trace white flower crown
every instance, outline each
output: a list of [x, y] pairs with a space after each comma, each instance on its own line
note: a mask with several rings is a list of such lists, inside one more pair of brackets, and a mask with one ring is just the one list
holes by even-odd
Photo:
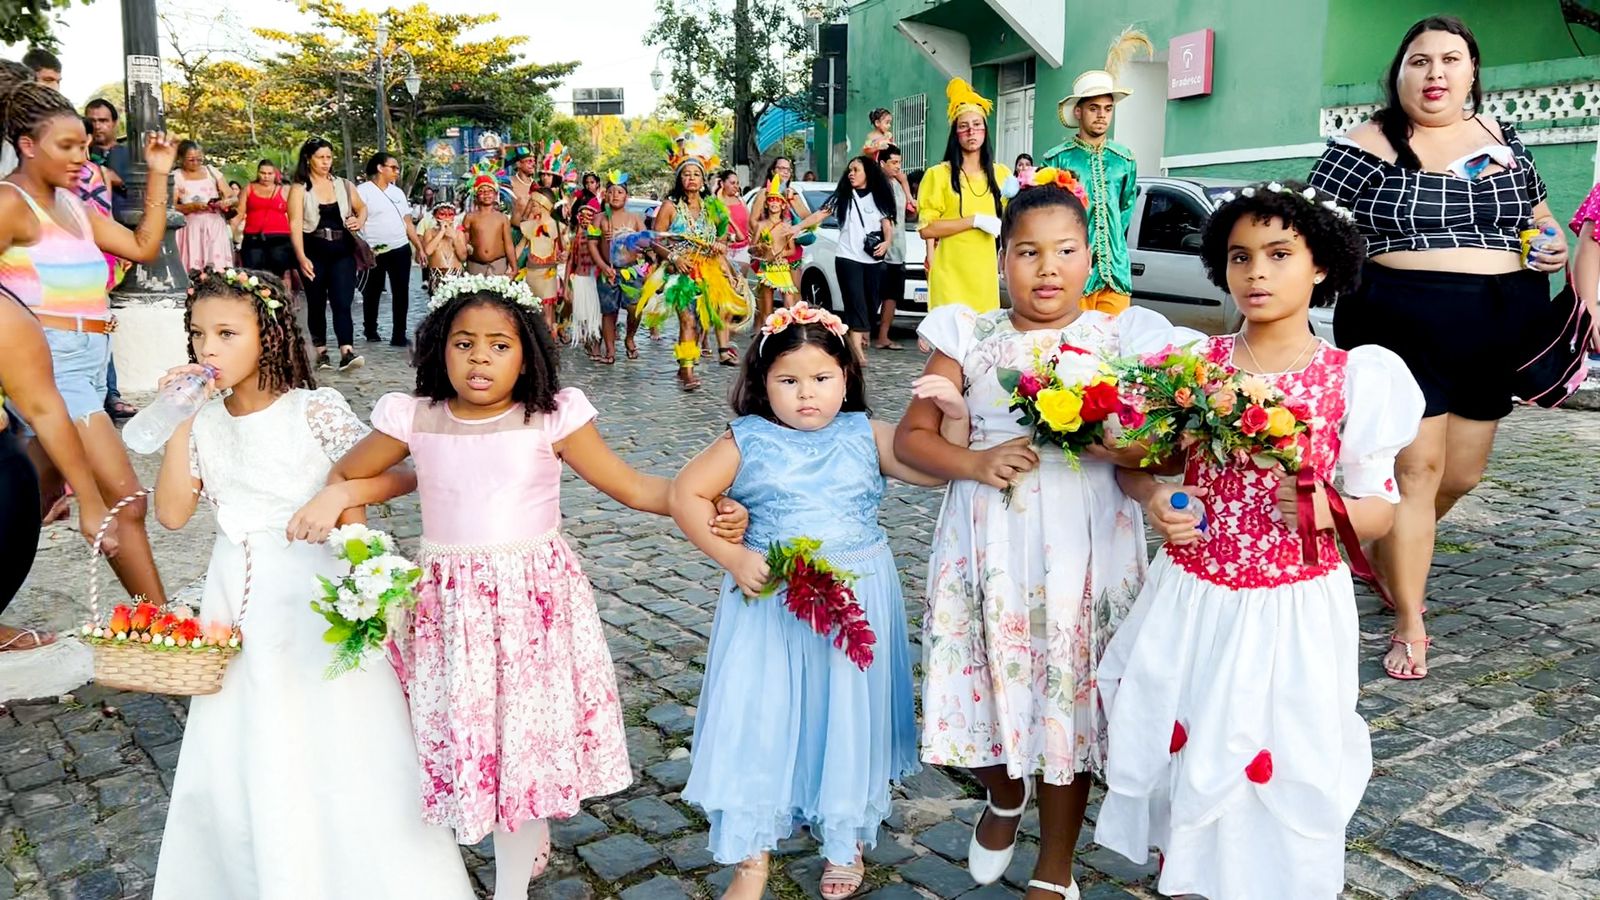
[[483, 292], [495, 293], [522, 307], [538, 310], [543, 307], [526, 283], [503, 275], [473, 275], [447, 276], [436, 286], [427, 307], [429, 312], [436, 311], [458, 295]]
[[[1311, 204], [1317, 204], [1317, 190], [1309, 186], [1299, 191], [1274, 181], [1259, 186], [1261, 190], [1299, 196]], [[1253, 197], [1257, 193], [1258, 186], [1254, 185], [1242, 188], [1237, 196], [1231, 191], [1220, 194], [1215, 198], [1215, 208], [1221, 208], [1224, 204], [1234, 201], [1240, 196], [1247, 198]], [[1353, 223], [1355, 219], [1354, 212], [1338, 204], [1333, 200], [1321, 201], [1320, 206], [1344, 221]]]

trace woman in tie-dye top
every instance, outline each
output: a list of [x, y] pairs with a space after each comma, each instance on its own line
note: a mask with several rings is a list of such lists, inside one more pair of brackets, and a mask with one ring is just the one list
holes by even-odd
[[[174, 148], [164, 135], [146, 136], [145, 153], [149, 173], [144, 220], [136, 233], [108, 218], [88, 215], [76, 192], [89, 141], [81, 119], [67, 98], [40, 83], [26, 82], [0, 92], [0, 116], [6, 142], [17, 154], [20, 166], [0, 184], [0, 293], [29, 308], [45, 331], [58, 390], [80, 434], [104, 502], [108, 505], [138, 490], [140, 485], [117, 431], [104, 410], [109, 333], [114, 327], [107, 294], [105, 252], [137, 262], [152, 262], [159, 253], [165, 227], [168, 176], [174, 161]], [[133, 503], [119, 516], [122, 551], [112, 565], [127, 591], [156, 603], [166, 599], [145, 532], [143, 503]], [[46, 509], [61, 491], [61, 472], [36, 440], [28, 449], [38, 470]]]

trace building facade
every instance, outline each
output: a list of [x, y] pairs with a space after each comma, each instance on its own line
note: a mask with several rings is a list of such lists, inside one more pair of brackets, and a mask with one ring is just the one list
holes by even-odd
[[[1550, 188], [1552, 210], [1564, 221], [1600, 177], [1600, 33], [1564, 21], [1559, 0], [1295, 0], [1121, 0], [861, 0], [849, 8], [846, 108], [816, 125], [818, 170], [826, 177], [859, 146], [868, 130], [867, 111], [879, 106], [894, 110], [896, 142], [905, 150], [907, 169], [940, 161], [947, 137], [943, 88], [951, 76], [965, 77], [998, 105], [990, 126], [997, 159], [1010, 164], [1019, 152], [1041, 153], [1069, 136], [1055, 109], [1078, 72], [1104, 66], [1107, 44], [1127, 25], [1138, 25], [1150, 35], [1158, 55], [1126, 66], [1119, 79], [1135, 93], [1119, 104], [1112, 137], [1136, 151], [1141, 173], [1243, 179], [1305, 177], [1327, 139], [1366, 119], [1381, 99], [1383, 78], [1406, 28], [1424, 16], [1444, 12], [1461, 16], [1479, 37], [1488, 113], [1517, 125]], [[1172, 38], [1212, 30], [1211, 93], [1168, 100]]]

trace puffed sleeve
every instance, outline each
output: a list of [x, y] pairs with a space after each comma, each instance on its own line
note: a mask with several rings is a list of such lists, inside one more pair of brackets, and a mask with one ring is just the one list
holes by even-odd
[[928, 168], [919, 186], [917, 200], [919, 211], [919, 222], [930, 223], [947, 217], [950, 194], [948, 187], [948, 164], [941, 163]]
[[1341, 206], [1352, 210], [1357, 199], [1375, 179], [1382, 179], [1382, 170], [1376, 157], [1347, 138], [1332, 138], [1307, 179], [1308, 184], [1331, 194]]
[[1204, 339], [1205, 335], [1192, 329], [1173, 325], [1162, 315], [1146, 308], [1134, 306], [1121, 313], [1116, 320], [1119, 342], [1118, 352], [1122, 355], [1132, 355], [1153, 353], [1169, 347], [1182, 347]]
[[410, 442], [418, 399], [408, 394], [395, 392], [386, 394], [380, 398], [374, 408], [371, 419], [374, 429], [405, 444]]
[[556, 395], [556, 411], [548, 415], [546, 422], [546, 429], [552, 443], [563, 439], [597, 417], [597, 411], [579, 388], [569, 387], [560, 390]]
[[369, 429], [351, 409], [341, 393], [331, 387], [313, 390], [307, 399], [305, 410], [307, 422], [314, 436], [330, 460], [337, 461], [347, 453], [368, 433]]
[[1572, 230], [1575, 236], [1581, 236], [1583, 226], [1587, 223], [1596, 223], [1596, 229], [1593, 236], [1596, 242], [1600, 242], [1600, 184], [1597, 184], [1577, 210], [1569, 226]]
[[966, 305], [957, 303], [938, 307], [930, 311], [918, 327], [917, 335], [938, 351], [961, 364], [972, 346], [977, 318], [977, 313]]
[[1346, 371], [1346, 414], [1341, 434], [1342, 447], [1340, 461], [1345, 495], [1354, 498], [1381, 496], [1393, 503], [1398, 503], [1400, 496], [1394, 477], [1395, 456], [1415, 439], [1425, 407], [1423, 394], [1404, 362], [1392, 351], [1376, 345], [1365, 345], [1350, 351]]

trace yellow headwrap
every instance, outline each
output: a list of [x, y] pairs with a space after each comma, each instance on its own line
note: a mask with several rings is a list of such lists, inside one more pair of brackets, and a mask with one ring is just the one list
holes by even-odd
[[977, 111], [986, 118], [990, 115], [993, 109], [993, 102], [981, 96], [963, 79], [958, 77], [951, 80], [947, 85], [946, 94], [949, 102], [948, 111], [949, 122], [954, 123], [964, 112]]

